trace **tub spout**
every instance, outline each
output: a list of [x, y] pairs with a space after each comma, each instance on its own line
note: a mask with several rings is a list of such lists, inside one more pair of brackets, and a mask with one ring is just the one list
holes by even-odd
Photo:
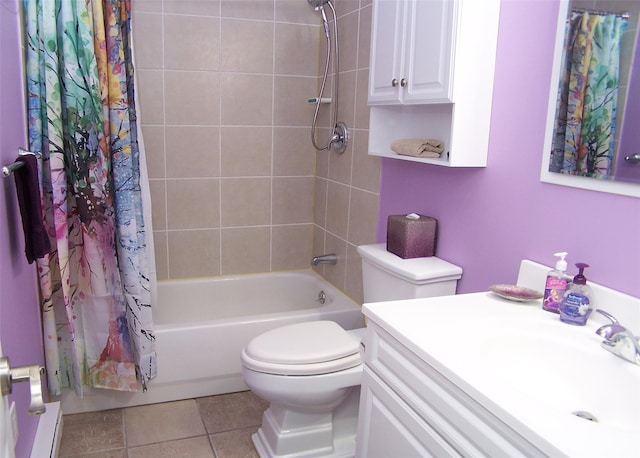
[[325, 254], [320, 256], [316, 256], [312, 258], [311, 265], [316, 266], [322, 263], [330, 264], [334, 265], [337, 264], [337, 255], [335, 254]]

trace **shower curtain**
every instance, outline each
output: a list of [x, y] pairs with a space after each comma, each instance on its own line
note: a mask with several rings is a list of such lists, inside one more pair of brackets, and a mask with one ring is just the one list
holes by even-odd
[[130, 39], [130, 2], [123, 0], [23, 0], [26, 41], [25, 71], [27, 98], [29, 149], [42, 152], [41, 173], [44, 218], [54, 251], [37, 261], [49, 392], [57, 396], [63, 387], [71, 387], [82, 397], [84, 386], [130, 391], [138, 390], [138, 380], [145, 390], [147, 381], [156, 375], [156, 358], [151, 313], [152, 266], [148, 263], [148, 236], [142, 204], [142, 186], [147, 186], [138, 138]]
[[620, 57], [620, 40], [628, 20], [615, 14], [596, 14], [583, 11], [573, 11], [568, 21], [564, 47], [564, 60], [560, 78], [552, 154], [549, 168], [551, 172], [588, 176], [598, 178], [610, 178], [613, 172], [615, 148], [616, 115], [618, 99], [618, 88]]

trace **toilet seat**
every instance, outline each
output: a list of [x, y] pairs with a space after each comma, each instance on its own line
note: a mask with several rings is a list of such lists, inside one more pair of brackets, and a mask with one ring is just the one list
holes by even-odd
[[343, 370], [358, 366], [361, 362], [359, 351], [359, 340], [332, 321], [310, 321], [281, 327], [264, 333], [251, 340], [242, 352], [242, 360], [245, 367], [260, 372], [283, 375], [311, 375], [324, 374]]

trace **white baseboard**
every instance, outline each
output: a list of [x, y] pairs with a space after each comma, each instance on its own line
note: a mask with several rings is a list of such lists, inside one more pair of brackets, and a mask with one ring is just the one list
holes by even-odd
[[62, 413], [60, 402], [45, 403], [46, 408], [46, 412], [40, 416], [38, 426], [31, 453], [31, 458], [43, 458], [45, 457], [54, 458], [58, 457], [63, 426]]

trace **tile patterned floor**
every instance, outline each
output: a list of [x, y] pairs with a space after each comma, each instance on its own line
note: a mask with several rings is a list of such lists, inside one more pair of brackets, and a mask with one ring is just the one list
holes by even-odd
[[247, 391], [237, 393], [98, 412], [64, 415], [64, 422], [60, 453], [60, 458], [159, 458], [163, 457], [216, 458], [258, 458], [250, 438], [260, 425], [263, 413], [269, 404]]

